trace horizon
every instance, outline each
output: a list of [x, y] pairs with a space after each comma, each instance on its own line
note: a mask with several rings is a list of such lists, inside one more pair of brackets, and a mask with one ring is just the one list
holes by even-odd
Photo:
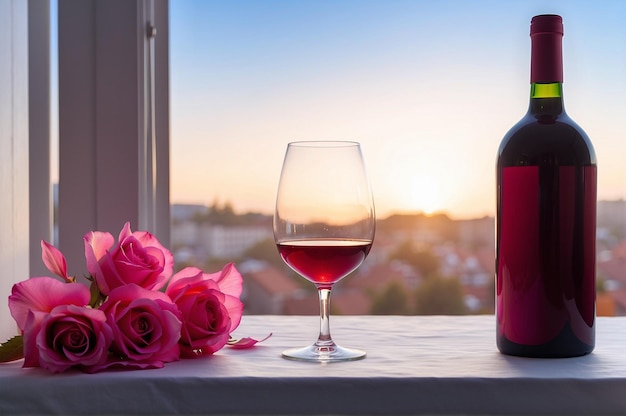
[[[488, 218], [495, 218], [495, 214], [472, 217], [457, 217], [444, 210], [428, 213], [421, 211], [392, 211], [383, 217], [376, 215], [376, 220], [382, 220], [387, 219], [393, 216], [416, 216], [435, 217], [443, 215], [454, 221], [467, 221]], [[210, 204], [196, 203], [189, 203], [171, 202], [170, 205], [174, 206], [205, 207], [210, 209], [214, 205], [223, 206], [228, 205], [232, 207], [235, 214], [241, 216], [250, 214], [254, 215], [273, 216], [273, 212], [251, 211], [241, 211], [229, 201], [219, 202], [221, 201], [214, 201]], [[607, 199], [597, 200], [597, 204], [604, 203], [621, 203], [626, 204], [626, 199], [622, 198], [611, 200]]]

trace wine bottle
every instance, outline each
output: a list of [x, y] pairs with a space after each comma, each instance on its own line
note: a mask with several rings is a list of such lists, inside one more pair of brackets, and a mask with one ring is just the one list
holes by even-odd
[[498, 150], [497, 169], [496, 263], [496, 295], [497, 347], [504, 354], [534, 357], [571, 357], [589, 354], [595, 346], [595, 250], [597, 165], [595, 153], [587, 134], [565, 113], [562, 89], [563, 77], [562, 50], [563, 24], [559, 15], [540, 15], [532, 18], [530, 29], [531, 51], [530, 103], [527, 113], [504, 137]]

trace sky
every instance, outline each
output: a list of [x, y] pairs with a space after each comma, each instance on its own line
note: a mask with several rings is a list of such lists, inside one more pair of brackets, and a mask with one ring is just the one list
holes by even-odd
[[533, 15], [547, 13], [560, 14], [564, 20], [564, 94], [567, 113], [589, 134], [598, 158], [598, 198], [607, 201], [626, 197], [626, 24], [626, 1], [540, 1], [450, 0], [254, 0], [248, 1], [170, 0], [171, 203], [231, 203], [238, 212], [272, 213], [284, 154], [288, 142], [300, 140], [353, 140], [361, 143], [379, 218], [398, 212], [445, 212], [453, 218], [472, 218], [495, 214], [495, 167], [497, 150], [503, 136], [525, 113], [528, 107], [530, 50], [529, 25]]

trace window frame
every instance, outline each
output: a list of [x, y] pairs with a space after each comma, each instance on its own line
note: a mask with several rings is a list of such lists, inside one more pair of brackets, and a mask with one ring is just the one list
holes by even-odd
[[[163, 245], [170, 245], [169, 168], [169, 17], [168, 0], [140, 0], [133, 2], [122, 0], [86, 0], [82, 1], [58, 0], [59, 54], [59, 194], [58, 207], [59, 247], [66, 257], [71, 272], [84, 273], [84, 253], [83, 234], [93, 230], [106, 231], [116, 236], [126, 221], [130, 221], [133, 230], [147, 230], [157, 236]], [[156, 36], [151, 36], [150, 27], [156, 27]]]

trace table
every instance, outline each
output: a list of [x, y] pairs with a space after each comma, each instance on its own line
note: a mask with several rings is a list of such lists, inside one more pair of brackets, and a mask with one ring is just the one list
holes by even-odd
[[495, 347], [495, 318], [490, 315], [472, 316], [332, 316], [331, 329], [337, 343], [366, 350], [369, 354], [364, 360], [329, 364], [305, 363], [282, 359], [279, 354], [286, 348], [308, 344], [317, 336], [318, 318], [313, 316], [245, 316], [235, 335], [261, 338], [272, 332], [271, 338], [249, 350], [224, 349], [212, 356], [167, 364], [164, 369], [135, 371], [112, 371], [89, 375], [77, 371], [53, 375], [41, 369], [21, 369], [22, 362], [0, 364], [0, 415], [27, 414], [131, 414], [135, 415], [186, 414], [258, 414], [267, 415], [290, 414], [516, 414], [626, 414], [626, 317], [598, 318], [596, 350], [588, 356], [563, 359], [534, 359], [504, 356]]

